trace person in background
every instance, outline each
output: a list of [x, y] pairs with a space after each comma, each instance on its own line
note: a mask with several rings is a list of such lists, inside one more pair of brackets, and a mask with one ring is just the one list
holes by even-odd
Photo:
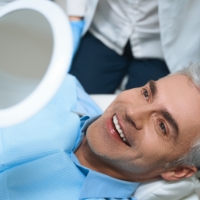
[[[81, 42], [73, 61], [70, 73], [76, 76], [87, 92], [91, 94], [98, 93], [113, 93], [120, 84], [124, 76], [128, 74], [128, 80], [125, 88], [139, 87], [149, 80], [155, 80], [179, 69], [191, 62], [195, 62], [200, 60], [200, 35], [197, 30], [200, 26], [200, 18], [198, 14], [199, 1], [187, 1], [181, 2], [154, 0], [150, 1], [146, 0], [135, 1], [129, 0], [119, 0], [115, 1], [109, 0], [66, 0], [66, 7], [68, 16], [73, 17], [77, 17], [77, 20], [84, 20], [83, 29], [79, 29], [82, 36]], [[92, 81], [96, 84], [91, 84]]]

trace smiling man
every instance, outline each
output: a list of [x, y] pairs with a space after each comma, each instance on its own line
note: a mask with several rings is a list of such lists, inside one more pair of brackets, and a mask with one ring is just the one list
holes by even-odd
[[129, 181], [139, 182], [151, 180], [160, 177], [169, 181], [173, 181], [192, 176], [200, 165], [200, 160], [198, 156], [200, 151], [200, 91], [200, 67], [196, 64], [176, 74], [170, 75], [155, 82], [153, 81], [148, 82], [144, 87], [132, 89], [123, 92], [114, 100], [101, 117], [88, 126], [83, 141], [75, 153], [81, 164], [94, 170], [118, 179]]
[[[92, 117], [84, 116], [80, 118], [74, 111], [80, 98], [76, 93], [77, 89], [72, 76], [67, 76], [62, 86], [52, 100], [38, 114], [19, 125], [0, 129], [0, 199], [7, 200], [36, 200], [40, 199], [45, 200], [53, 199], [66, 200], [94, 200], [135, 199], [133, 195], [140, 183], [156, 179], [162, 179], [175, 182], [169, 187], [174, 189], [173, 185], [178, 180], [192, 176], [200, 166], [200, 160], [199, 156], [200, 146], [200, 64], [195, 64], [184, 70], [156, 81], [150, 81], [145, 86], [125, 91], [120, 94], [116, 98], [101, 116]], [[181, 199], [169, 196], [169, 190], [163, 192], [167, 199]], [[189, 193], [180, 194], [182, 199], [192, 191], [187, 185]], [[82, 89], [81, 96], [85, 102], [84, 94]], [[71, 93], [66, 96], [66, 91]], [[95, 102], [90, 101], [90, 106]]]

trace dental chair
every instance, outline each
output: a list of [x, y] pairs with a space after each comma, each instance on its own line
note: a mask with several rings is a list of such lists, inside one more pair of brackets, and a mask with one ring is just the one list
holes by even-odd
[[[0, 9], [0, 102], [0, 199], [5, 199], [2, 194], [6, 192], [13, 192], [14, 182], [18, 181], [14, 179], [15, 174], [9, 174], [11, 182], [7, 186], [5, 179], [1, 174], [7, 163], [4, 163], [4, 155], [3, 132], [8, 129], [14, 133], [23, 123], [34, 122], [34, 118], [39, 115], [44, 108], [48, 108], [47, 106], [54, 98], [62, 86], [64, 78], [68, 79], [70, 83], [76, 82], [74, 90], [78, 90], [82, 97], [78, 99], [79, 103], [72, 108], [78, 113], [95, 115], [102, 113], [117, 95], [92, 95], [90, 96], [86, 94], [78, 81], [66, 74], [69, 68], [72, 57], [72, 36], [69, 23], [66, 16], [63, 12], [55, 3], [44, 0], [18, 0], [18, 1], [10, 3]], [[198, 194], [199, 190], [199, 181], [195, 175], [193, 177], [174, 182], [167, 182], [163, 180], [157, 180], [141, 184], [133, 195], [137, 200], [177, 200], [181, 199], [194, 200], [199, 199]], [[65, 96], [69, 95], [73, 95], [73, 85], [67, 85]], [[14, 154], [20, 154], [17, 149]], [[13, 144], [15, 139], [10, 138]], [[35, 173], [30, 171], [30, 175]], [[8, 198], [13, 200], [18, 198]], [[73, 97], [71, 101], [73, 105]], [[16, 165], [11, 167], [18, 167]], [[34, 190], [32, 194], [34, 196]]]

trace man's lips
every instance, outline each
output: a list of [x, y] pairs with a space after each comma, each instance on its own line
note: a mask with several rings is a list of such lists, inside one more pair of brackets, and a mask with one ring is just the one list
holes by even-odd
[[113, 136], [118, 140], [129, 146], [131, 145], [128, 142], [126, 137], [121, 128], [116, 115], [114, 115], [112, 119], [113, 120], [108, 120], [107, 122], [107, 126], [109, 133]]

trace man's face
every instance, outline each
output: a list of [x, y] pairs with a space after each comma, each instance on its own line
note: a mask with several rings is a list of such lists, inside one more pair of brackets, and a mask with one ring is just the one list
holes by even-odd
[[155, 82], [151, 81], [143, 87], [125, 91], [120, 94], [107, 109], [104, 114], [89, 127], [86, 135], [89, 146], [94, 154], [114, 172], [121, 174], [121, 177], [127, 180], [142, 179], [150, 179], [157, 176], [166, 170], [164, 167], [166, 163], [170, 163], [189, 151], [189, 149], [197, 137], [200, 129], [199, 118], [200, 120], [200, 95], [198, 91], [186, 77], [182, 75], [174, 75], [166, 77]]

